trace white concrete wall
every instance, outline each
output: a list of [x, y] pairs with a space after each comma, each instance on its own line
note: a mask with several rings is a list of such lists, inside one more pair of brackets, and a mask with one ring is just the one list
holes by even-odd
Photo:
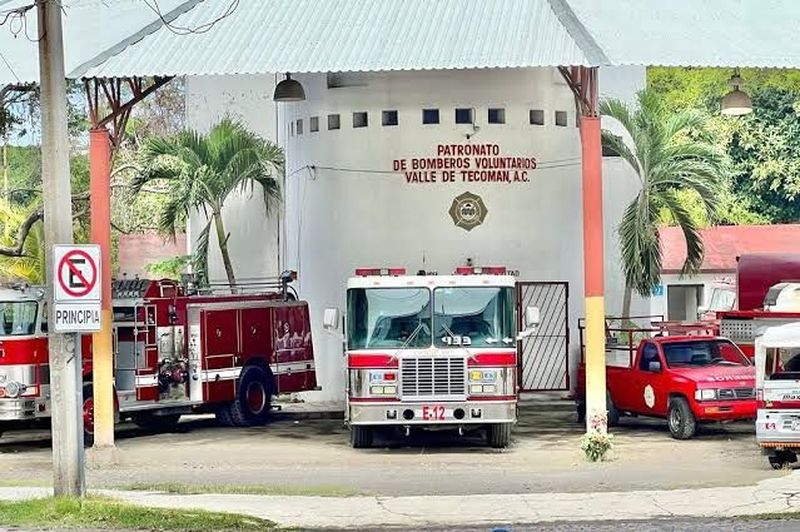
[[[188, 126], [204, 133], [222, 118], [227, 116], [239, 120], [250, 129], [265, 138], [275, 141], [277, 128], [276, 104], [272, 100], [274, 85], [274, 76], [206, 76], [186, 78], [186, 114]], [[236, 193], [226, 201], [223, 210], [223, 219], [226, 231], [230, 233], [229, 247], [235, 273], [238, 279], [274, 277], [280, 272], [278, 251], [282, 204], [276, 205], [271, 215], [267, 217], [260, 189], [256, 187], [252, 193]], [[209, 255], [209, 271], [211, 280], [226, 280], [225, 272], [213, 227]], [[202, 213], [198, 213], [190, 218], [187, 240], [190, 254], [198, 234], [208, 221]]]
[[[357, 266], [405, 266], [412, 272], [422, 268], [448, 273], [471, 257], [475, 264], [501, 264], [517, 270], [524, 280], [562, 280], [570, 282], [570, 314], [572, 365], [578, 360], [577, 321], [583, 314], [583, 292], [580, 166], [580, 145], [573, 96], [554, 69], [515, 69], [509, 70], [380, 73], [357, 76], [365, 85], [328, 89], [325, 75], [296, 76], [305, 86], [307, 101], [279, 107], [280, 134], [288, 159], [285, 195], [286, 218], [282, 231], [280, 253], [283, 267], [299, 270], [301, 296], [310, 301], [318, 371], [325, 398], [341, 398], [343, 383], [341, 339], [323, 332], [320, 321], [325, 306], [343, 307], [345, 282]], [[498, 143], [504, 155], [537, 158], [539, 165], [528, 183], [463, 183], [459, 175], [455, 183], [407, 183], [404, 175], [392, 173], [392, 160], [415, 157], [435, 157], [437, 144], [465, 144]], [[187, 80], [189, 123], [208, 125], [214, 118], [234, 109], [269, 135], [274, 119], [271, 96], [273, 76], [242, 78]], [[608, 159], [604, 162], [607, 311], [612, 314], [620, 311], [623, 286], [615, 228], [626, 203], [634, 197], [638, 186], [634, 174], [620, 159]], [[272, 241], [239, 236], [232, 218], [230, 228], [240, 270], [266, 273], [265, 254], [277, 255]], [[455, 226], [448, 213], [453, 198], [466, 191], [480, 195], [489, 210], [484, 223], [469, 232]], [[644, 69], [617, 69], [601, 74], [601, 92], [631, 101], [644, 82]], [[250, 201], [236, 206], [236, 221], [250, 230], [264, 224]], [[474, 107], [478, 129], [472, 140], [465, 139], [472, 126], [454, 124], [455, 107]], [[506, 124], [487, 124], [487, 107], [505, 107]], [[422, 108], [439, 108], [441, 124], [422, 125]], [[398, 110], [399, 126], [381, 127], [381, 110]], [[369, 112], [369, 127], [353, 129], [352, 112]], [[529, 125], [528, 110], [544, 109], [545, 126]], [[327, 131], [327, 114], [340, 113], [341, 130]], [[556, 110], [568, 113], [568, 127], [555, 127], [554, 114]], [[308, 118], [318, 115], [320, 131], [311, 134]], [[296, 120], [303, 120], [303, 135], [296, 134]], [[648, 308], [637, 299], [634, 308], [643, 313]]]
[[[678, 274], [663, 274], [661, 280], [661, 284], [657, 292], [650, 299], [650, 314], [655, 315], [668, 316], [668, 286], [695, 285], [703, 285], [703, 306], [708, 306], [713, 288], [727, 284], [733, 286], [732, 284], [736, 277], [735, 271], [725, 273], [700, 273], [690, 276], [681, 276]], [[693, 317], [687, 317], [690, 321]]]

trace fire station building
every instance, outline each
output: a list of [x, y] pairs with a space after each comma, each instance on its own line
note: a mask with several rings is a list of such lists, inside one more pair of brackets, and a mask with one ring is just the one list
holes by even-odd
[[[543, 309], [542, 335], [528, 345], [522, 384], [529, 389], [568, 389], [568, 367], [574, 368], [578, 359], [577, 321], [583, 314], [583, 289], [580, 160], [580, 141], [573, 95], [556, 68], [520, 68], [496, 70], [478, 69], [415, 72], [327, 73], [292, 76], [303, 85], [307, 100], [283, 105], [271, 102], [275, 85], [283, 75], [187, 77], [186, 107], [189, 124], [202, 131], [224, 116], [234, 116], [285, 149], [287, 159], [283, 206], [267, 220], [260, 195], [242, 196], [224, 207], [237, 275], [243, 278], [271, 276], [286, 268], [299, 271], [299, 295], [310, 302], [318, 373], [324, 398], [340, 398], [343, 381], [341, 338], [323, 331], [320, 320], [325, 307], [344, 308], [345, 282], [359, 266], [404, 266], [411, 273], [421, 270], [452, 274], [457, 265], [503, 265], [517, 272], [519, 280], [540, 282], [525, 289], [525, 297]], [[604, 158], [607, 312], [619, 313], [623, 286], [615, 228], [625, 206], [637, 192], [638, 179], [620, 158]], [[601, 71], [601, 94], [631, 102], [644, 83], [644, 68], [614, 68]], [[225, 278], [220, 255], [212, 252], [210, 263], [212, 278]], [[206, 223], [197, 217], [190, 223], [190, 240]]]
[[[410, 271], [452, 272], [457, 265], [503, 265], [518, 273], [524, 304], [542, 308], [542, 327], [524, 348], [522, 386], [526, 389], [567, 389], [579, 356], [577, 322], [584, 312], [583, 295], [593, 302], [593, 331], [602, 321], [603, 295], [608, 315], [620, 311], [623, 288], [616, 229], [624, 208], [640, 189], [637, 177], [623, 160], [607, 156], [602, 161], [604, 259], [599, 260], [599, 197], [587, 194], [591, 208], [582, 209], [581, 139], [577, 108], [596, 129], [594, 95], [632, 100], [645, 83], [645, 65], [789, 68], [798, 65], [800, 43], [786, 27], [785, 9], [764, 10], [758, 2], [693, 1], [691, 8], [653, 0], [623, 0], [601, 3], [591, 0], [263, 0], [232, 3], [228, 0], [160, 0], [158, 13], [127, 0], [101, 3], [65, 1], [65, 68], [69, 79], [185, 79], [187, 124], [203, 132], [224, 116], [233, 116], [286, 151], [282, 205], [267, 217], [258, 194], [243, 194], [225, 204], [224, 213], [237, 279], [262, 278], [290, 268], [298, 271], [300, 296], [310, 302], [317, 368], [324, 398], [340, 398], [344, 375], [340, 337], [322, 331], [323, 308], [344, 306], [346, 280], [358, 266], [404, 266]], [[1, 39], [11, 70], [0, 62], [0, 81], [13, 84], [39, 79], [31, 41], [9, 37]], [[272, 94], [288, 73], [303, 86], [304, 97], [292, 103], [275, 103]], [[595, 130], [585, 180], [595, 192], [598, 179]], [[588, 85], [565, 82], [559, 67], [589, 70]], [[212, 277], [224, 278], [219, 252], [212, 242], [210, 261]], [[188, 251], [204, 222], [198, 214], [189, 223]], [[593, 335], [593, 353], [602, 347], [602, 335]], [[648, 305], [636, 299], [633, 311], [644, 313]], [[637, 26], [619, 26], [635, 12]], [[584, 265], [584, 242], [592, 248]]]

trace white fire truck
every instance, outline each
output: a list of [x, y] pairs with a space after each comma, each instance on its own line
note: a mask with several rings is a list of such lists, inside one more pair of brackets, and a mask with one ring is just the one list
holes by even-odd
[[797, 462], [797, 454], [800, 449], [800, 322], [767, 327], [755, 342], [755, 356], [758, 408], [756, 427], [756, 436], [758, 442], [773, 468], [779, 469], [788, 464]]
[[[183, 413], [212, 412], [226, 425], [247, 426], [265, 423], [270, 410], [272, 394], [316, 389], [316, 379], [307, 303], [296, 299], [289, 284], [294, 275], [288, 272], [279, 279], [251, 284], [231, 295], [231, 288], [198, 290], [171, 280], [120, 280], [113, 283], [113, 334], [115, 410], [117, 419], [131, 419], [140, 426], [155, 429], [167, 429], [175, 425]], [[0, 433], [12, 423], [49, 417], [51, 410], [49, 382], [47, 327], [44, 291], [38, 288], [9, 287], [0, 289]], [[91, 444], [93, 439], [92, 335], [83, 335], [80, 342], [83, 364], [83, 411], [85, 444]]]
[[[460, 266], [454, 275], [407, 275], [404, 268], [375, 269], [362, 267], [347, 283], [347, 308], [345, 314], [345, 346], [348, 372], [346, 419], [351, 429], [351, 443], [356, 449], [372, 445], [374, 430], [381, 427], [402, 428], [408, 436], [412, 428], [457, 428], [461, 434], [472, 428], [485, 428], [489, 445], [499, 448], [507, 446], [516, 416], [518, 393], [517, 383], [518, 339], [531, 331], [538, 321], [538, 308], [525, 309], [526, 329], [518, 335], [516, 280], [502, 267], [477, 268]], [[325, 329], [339, 329], [339, 309], [326, 309], [324, 320]]]

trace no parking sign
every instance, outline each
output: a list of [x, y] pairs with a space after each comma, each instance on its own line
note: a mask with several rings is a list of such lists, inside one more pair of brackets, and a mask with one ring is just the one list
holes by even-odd
[[55, 245], [54, 250], [54, 320], [53, 329], [57, 332], [95, 332], [101, 329], [101, 291], [100, 280], [101, 274], [100, 247], [96, 245]]

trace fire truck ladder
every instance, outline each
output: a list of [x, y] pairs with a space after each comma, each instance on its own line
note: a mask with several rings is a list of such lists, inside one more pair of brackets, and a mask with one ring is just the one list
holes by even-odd
[[191, 285], [190, 281], [184, 281], [190, 285], [186, 292], [193, 292], [202, 295], [225, 295], [233, 293], [238, 294], [252, 294], [263, 293], [266, 291], [283, 291], [285, 296], [292, 295], [297, 299], [297, 293], [290, 283], [296, 279], [296, 272], [286, 271], [279, 276], [275, 277], [253, 278], [244, 278], [238, 279], [236, 283], [232, 285], [228, 281], [216, 280], [210, 281], [207, 285], [201, 286]]

